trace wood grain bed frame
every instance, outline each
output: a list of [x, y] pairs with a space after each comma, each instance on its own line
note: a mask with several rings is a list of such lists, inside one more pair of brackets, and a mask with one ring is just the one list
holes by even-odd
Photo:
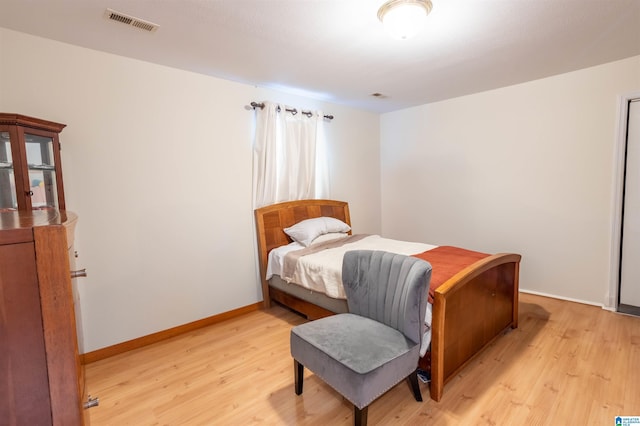
[[[431, 381], [430, 390], [431, 398], [437, 401], [441, 399], [444, 385], [481, 350], [508, 329], [518, 327], [518, 288], [520, 255], [507, 253], [489, 256], [464, 269], [442, 284], [435, 292], [433, 307], [431, 352]], [[265, 309], [270, 307], [273, 300], [304, 315], [311, 320], [335, 313], [270, 286], [265, 278], [269, 250], [292, 242], [282, 230], [304, 219], [325, 216], [335, 217], [351, 225], [348, 204], [342, 201], [328, 200], [300, 200], [263, 207], [255, 210], [260, 268]]]

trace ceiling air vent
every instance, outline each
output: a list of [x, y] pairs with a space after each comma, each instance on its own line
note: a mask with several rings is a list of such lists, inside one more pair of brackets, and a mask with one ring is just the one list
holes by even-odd
[[109, 20], [118, 22], [144, 30], [150, 32], [156, 31], [159, 27], [159, 25], [131, 16], [115, 11], [111, 9], [106, 9], [104, 17]]

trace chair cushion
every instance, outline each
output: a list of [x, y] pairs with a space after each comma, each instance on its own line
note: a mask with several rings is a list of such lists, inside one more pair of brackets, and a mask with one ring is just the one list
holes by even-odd
[[291, 354], [296, 360], [316, 374], [359, 408], [363, 408], [396, 384], [404, 379], [417, 368], [419, 345], [406, 338], [400, 331], [371, 319], [350, 313], [346, 313], [324, 318], [294, 327], [291, 332]]

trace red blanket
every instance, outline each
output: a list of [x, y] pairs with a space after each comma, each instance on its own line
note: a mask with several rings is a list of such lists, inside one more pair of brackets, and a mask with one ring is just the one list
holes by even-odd
[[413, 256], [428, 261], [432, 266], [432, 272], [428, 299], [431, 304], [434, 300], [435, 290], [442, 284], [459, 272], [479, 260], [489, 256], [489, 254], [482, 253], [451, 246], [440, 246], [433, 249]]

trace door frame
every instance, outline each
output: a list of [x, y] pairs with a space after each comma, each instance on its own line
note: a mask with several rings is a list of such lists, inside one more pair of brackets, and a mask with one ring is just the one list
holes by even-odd
[[618, 96], [617, 125], [613, 159], [614, 163], [613, 168], [614, 175], [613, 180], [611, 243], [610, 248], [610, 282], [608, 292], [605, 298], [605, 303], [604, 308], [609, 310], [618, 311], [620, 275], [621, 249], [621, 238], [622, 224], [624, 180], [625, 174], [627, 127], [629, 111], [629, 102], [634, 99], [640, 99], [640, 92], [634, 92]]

